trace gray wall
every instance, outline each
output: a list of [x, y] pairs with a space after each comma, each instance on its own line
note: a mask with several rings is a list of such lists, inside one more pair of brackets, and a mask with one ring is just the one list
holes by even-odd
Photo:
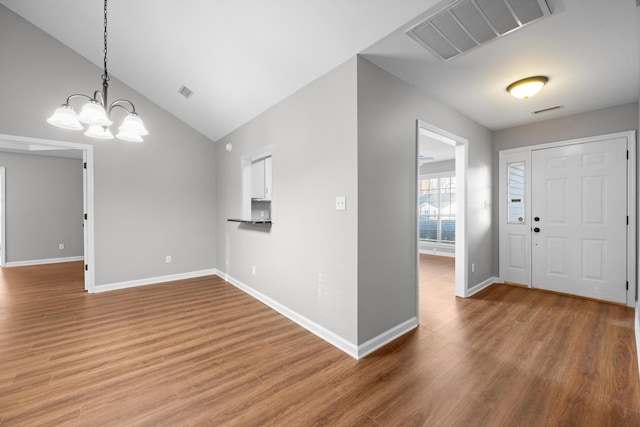
[[[94, 145], [94, 164], [96, 285], [100, 285], [215, 268], [215, 175], [214, 171], [215, 149], [211, 141], [113, 77], [109, 89], [110, 99], [125, 98], [134, 102], [150, 133], [141, 144], [133, 144], [118, 140], [100, 141], [85, 137], [82, 133], [56, 128], [46, 123], [46, 118], [72, 93], [91, 93], [101, 87], [101, 69], [1, 5], [0, 8], [0, 133], [90, 144]], [[173, 263], [165, 264], [165, 255], [172, 255]], [[121, 111], [115, 110], [114, 116], [119, 122]]]
[[[273, 107], [217, 143], [216, 166], [218, 189], [218, 269], [289, 309], [313, 321], [352, 343], [361, 344], [415, 316], [417, 275], [416, 250], [416, 120], [421, 119], [469, 139], [469, 210], [482, 208], [490, 196], [491, 140], [488, 130], [420, 92], [362, 58], [357, 56]], [[273, 145], [273, 226], [243, 226], [225, 220], [239, 217], [241, 204], [241, 157]], [[491, 230], [488, 210], [468, 217], [470, 262], [476, 262], [476, 272], [470, 275], [470, 287], [491, 276]], [[335, 211], [335, 198], [339, 195], [347, 196], [347, 211]], [[224, 149], [229, 142], [233, 148], [230, 153]]]
[[376, 66], [360, 56], [358, 62], [358, 257], [358, 342], [362, 343], [416, 315], [417, 260], [416, 255], [417, 218], [416, 195], [416, 120], [420, 119], [468, 140], [468, 170], [467, 233], [469, 252], [468, 264], [475, 263], [475, 274], [469, 269], [469, 287], [473, 286], [492, 276], [492, 231], [489, 209], [485, 209], [484, 202], [490, 202], [491, 170], [491, 132], [485, 128]]
[[[6, 179], [5, 187], [6, 221], [6, 262], [14, 262], [83, 256], [83, 175], [82, 160], [65, 158], [0, 152], [0, 166], [5, 167]], [[65, 245], [63, 250], [58, 249], [61, 242]]]
[[498, 183], [499, 181], [498, 156], [499, 150], [573, 139], [601, 135], [623, 131], [637, 130], [639, 126], [639, 103], [632, 103], [575, 115], [497, 131], [493, 132], [493, 186], [494, 214], [491, 221], [495, 224], [493, 238], [496, 243], [493, 249], [495, 275], [499, 274]]
[[[218, 142], [216, 156], [216, 180], [218, 184], [217, 227], [218, 232], [217, 263], [218, 269], [270, 298], [352, 343], [356, 343], [357, 273], [357, 181], [356, 62], [353, 58], [281, 102]], [[225, 220], [241, 217], [241, 157], [271, 145], [273, 148], [273, 177], [272, 226], [245, 227]], [[335, 211], [335, 196], [346, 196], [347, 211]], [[227, 142], [234, 147], [230, 153], [225, 150]], [[256, 266], [256, 275], [252, 275], [252, 266]]]

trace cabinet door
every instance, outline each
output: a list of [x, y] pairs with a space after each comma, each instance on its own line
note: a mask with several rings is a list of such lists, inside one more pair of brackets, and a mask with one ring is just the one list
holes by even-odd
[[268, 157], [264, 159], [264, 164], [265, 168], [264, 173], [264, 199], [271, 200], [272, 196], [272, 157]]
[[251, 164], [251, 199], [263, 199], [265, 196], [265, 159], [261, 159], [256, 161]]

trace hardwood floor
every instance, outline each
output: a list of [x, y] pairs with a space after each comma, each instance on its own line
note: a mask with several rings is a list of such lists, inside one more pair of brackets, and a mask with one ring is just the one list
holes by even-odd
[[82, 291], [82, 263], [3, 269], [0, 273], [0, 425], [74, 425], [101, 426], [164, 425], [393, 426], [397, 425], [432, 426], [640, 426], [640, 391], [633, 331], [633, 309], [497, 284], [469, 299], [453, 298], [452, 259], [421, 256], [421, 327], [358, 362], [215, 276], [90, 295]]

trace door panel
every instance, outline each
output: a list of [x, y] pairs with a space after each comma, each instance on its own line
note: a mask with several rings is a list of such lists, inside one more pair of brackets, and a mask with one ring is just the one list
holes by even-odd
[[509, 252], [508, 257], [508, 264], [511, 269], [523, 269], [527, 266], [526, 257], [527, 252], [526, 247], [526, 241], [525, 237], [521, 234], [509, 234], [508, 239], [507, 248]]
[[500, 153], [500, 172], [499, 198], [500, 208], [499, 212], [500, 220], [500, 276], [503, 281], [530, 286], [531, 221], [528, 215], [529, 207], [530, 153], [528, 152]]
[[566, 224], [566, 204], [568, 199], [567, 190], [567, 179], [550, 179], [546, 181], [547, 191], [546, 195], [548, 202], [546, 205], [546, 216], [548, 223], [556, 225], [562, 225]]
[[614, 139], [536, 150], [532, 150], [532, 216], [539, 216], [539, 221], [533, 223], [532, 244], [532, 287], [622, 303], [626, 303], [627, 175], [627, 142], [625, 138]]

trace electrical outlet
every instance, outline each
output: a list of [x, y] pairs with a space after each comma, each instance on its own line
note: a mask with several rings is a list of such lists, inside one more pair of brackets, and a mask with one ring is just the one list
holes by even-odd
[[256, 275], [256, 266], [254, 266], [256, 265], [252, 266], [252, 275]]
[[62, 250], [64, 250], [65, 246], [64, 243], [60, 243], [59, 245], [59, 249]]
[[473, 262], [471, 265], [471, 271], [472, 273], [475, 272], [475, 265]]
[[335, 209], [338, 210], [342, 211], [346, 210], [346, 196], [336, 196], [335, 203]]
[[167, 263], [168, 264], [172, 262], [172, 257], [171, 255], [167, 255], [165, 258], [165, 263]]

